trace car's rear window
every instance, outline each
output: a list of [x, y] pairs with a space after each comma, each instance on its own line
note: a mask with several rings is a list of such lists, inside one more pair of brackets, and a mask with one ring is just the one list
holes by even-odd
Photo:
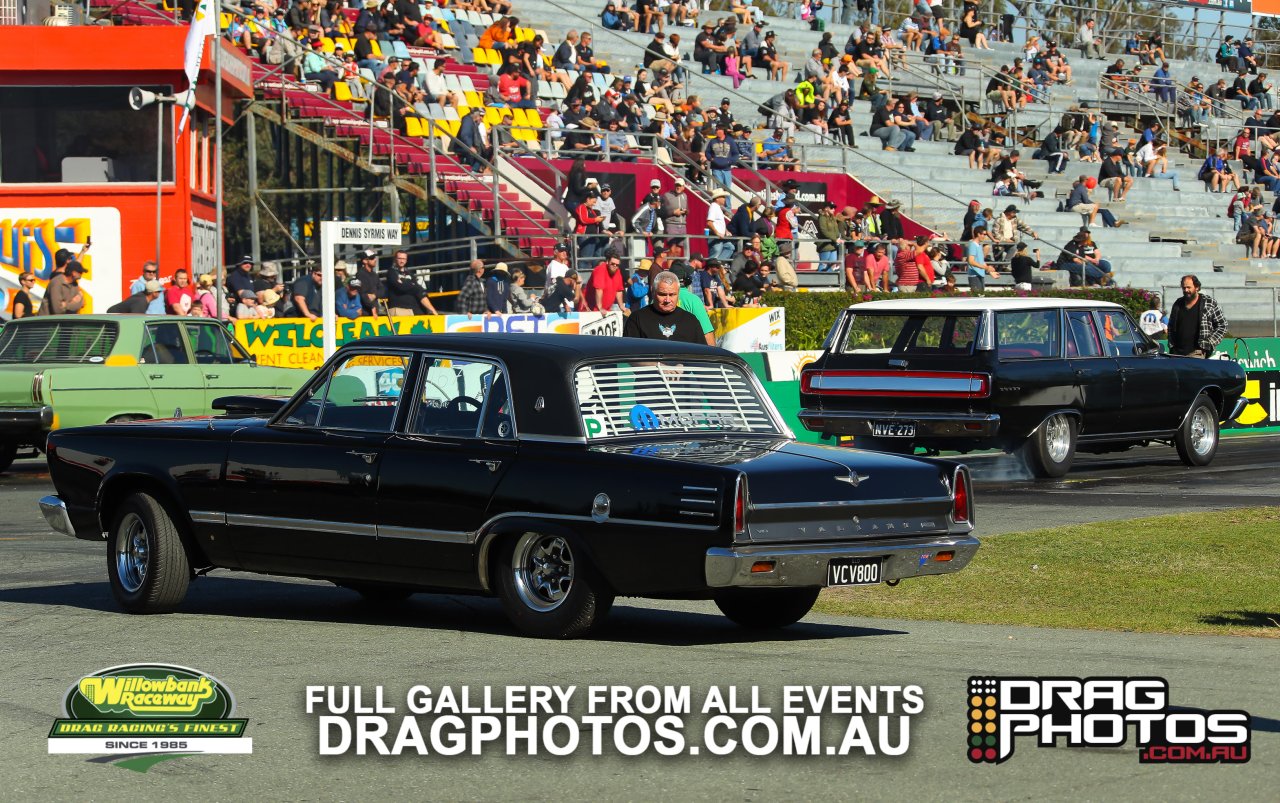
[[103, 363], [112, 350], [118, 334], [118, 324], [108, 321], [77, 321], [73, 319], [50, 318], [52, 319], [10, 324], [0, 330], [0, 364], [41, 363], [51, 362], [64, 363]]
[[979, 314], [941, 314], [919, 313], [894, 314], [850, 313], [851, 320], [842, 350], [843, 354], [966, 355], [972, 353], [979, 326]]
[[734, 433], [779, 434], [766, 404], [757, 393], [755, 386], [738, 366], [722, 362], [668, 361], [594, 363], [580, 367], [575, 374], [575, 387], [584, 431], [589, 439], [677, 433]]

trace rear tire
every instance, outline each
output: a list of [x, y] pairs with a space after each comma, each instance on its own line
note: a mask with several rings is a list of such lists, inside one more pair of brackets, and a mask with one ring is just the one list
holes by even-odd
[[1219, 444], [1219, 413], [1217, 408], [1208, 396], [1201, 394], [1197, 398], [1190, 412], [1175, 436], [1175, 445], [1180, 458], [1185, 465], [1193, 467], [1205, 466], [1212, 462]]
[[115, 515], [108, 537], [108, 572], [112, 594], [125, 611], [132, 613], [145, 614], [169, 612], [175, 609], [185, 597], [191, 578], [189, 561], [174, 520], [158, 500], [146, 493], [133, 493], [121, 504]]
[[541, 638], [568, 639], [584, 635], [600, 624], [611, 608], [615, 596], [575, 542], [563, 535], [528, 532], [506, 541], [498, 552], [494, 566], [496, 587], [506, 615], [518, 629], [529, 635]]
[[754, 589], [732, 588], [718, 590], [714, 597], [715, 604], [726, 617], [742, 627], [758, 630], [782, 628], [795, 623], [804, 617], [814, 605], [821, 589], [816, 588], [762, 588]]
[[0, 442], [0, 472], [6, 471], [11, 465], [16, 457], [17, 449], [16, 444], [5, 442]]
[[1023, 445], [1021, 450], [1031, 471], [1039, 478], [1058, 478], [1067, 474], [1072, 465], [1076, 448], [1076, 421], [1074, 417], [1066, 414], [1055, 414], [1044, 421], [1031, 435]]

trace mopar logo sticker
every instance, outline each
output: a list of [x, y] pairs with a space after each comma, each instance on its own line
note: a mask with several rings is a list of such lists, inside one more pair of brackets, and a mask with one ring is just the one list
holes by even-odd
[[630, 411], [630, 423], [634, 429], [642, 431], [650, 431], [659, 429], [661, 426], [661, 422], [658, 416], [653, 410], [646, 406], [641, 404], [635, 404]]

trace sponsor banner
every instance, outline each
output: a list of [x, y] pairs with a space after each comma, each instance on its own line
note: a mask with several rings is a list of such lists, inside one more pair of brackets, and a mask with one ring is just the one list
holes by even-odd
[[1280, 338], [1242, 338], [1237, 340], [1224, 342], [1214, 356], [1221, 359], [1232, 359], [1243, 365], [1247, 371], [1280, 370]]
[[708, 310], [715, 332], [717, 343], [722, 348], [739, 353], [753, 351], [781, 351], [785, 349], [785, 308], [745, 307], [737, 308]]
[[[528, 314], [407, 316], [388, 318], [366, 317], [338, 320], [336, 342], [338, 346], [365, 337], [401, 334], [410, 335], [450, 332], [589, 334], [621, 334], [621, 313], [582, 312], [578, 313], [558, 313], [536, 316]], [[317, 369], [323, 362], [323, 326], [321, 322], [298, 318], [236, 321], [235, 326], [237, 338], [263, 366]]]
[[1274, 15], [1280, 12], [1280, 3], [1275, 0], [1169, 0], [1172, 4], [1219, 11], [1249, 14], [1253, 13], [1267, 15]]
[[764, 378], [770, 381], [799, 381], [801, 372], [803, 368], [816, 360], [823, 352], [819, 350], [803, 350], [799, 351], [768, 352], [766, 355], [768, 376]]
[[1225, 423], [1225, 428], [1259, 428], [1280, 426], [1280, 371], [1249, 371], [1246, 375], [1246, 384], [1244, 396], [1250, 402], [1237, 418]]
[[79, 259], [87, 270], [80, 283], [86, 298], [83, 313], [100, 312], [121, 300], [121, 216], [118, 209], [109, 207], [52, 207], [48, 208], [0, 208], [0, 317], [9, 319], [14, 296], [19, 288], [18, 277], [25, 272], [35, 273], [37, 280], [34, 296], [38, 303], [52, 274], [56, 251], [65, 248], [76, 256], [92, 238], [92, 247]]
[[198, 670], [169, 664], [145, 663], [115, 666], [81, 677], [63, 696], [61, 718], [55, 719], [47, 740], [49, 754], [221, 753], [226, 754], [252, 754], [252, 740], [244, 737], [247, 720], [234, 718], [236, 707], [231, 691], [213, 676]]

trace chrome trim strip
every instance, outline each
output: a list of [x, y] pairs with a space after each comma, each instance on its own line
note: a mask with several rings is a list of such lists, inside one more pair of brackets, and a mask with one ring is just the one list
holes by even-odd
[[845, 500], [750, 504], [748, 509], [757, 511], [806, 509], [857, 508], [862, 507], [908, 505], [944, 501], [950, 501], [950, 497], [915, 497], [911, 498], [855, 500]]
[[469, 544], [474, 542], [475, 533], [463, 531], [448, 531], [376, 525], [378, 539], [387, 538], [423, 541], [436, 543]]
[[715, 493], [719, 489], [712, 487], [686, 485], [681, 487], [684, 491], [697, 492], [702, 492]]
[[75, 532], [67, 511], [65, 503], [57, 495], [50, 495], [41, 498], [38, 502], [39, 509], [49, 526], [55, 531], [65, 535], [75, 537]]
[[576, 444], [585, 444], [589, 441], [583, 436], [567, 436], [540, 434], [530, 434], [517, 437], [520, 442], [540, 442], [553, 443]]
[[1237, 398], [1233, 409], [1229, 415], [1223, 420], [1228, 421], [1234, 421], [1243, 412], [1244, 408], [1248, 405], [1249, 401], [1246, 397], [1242, 396]]
[[897, 376], [835, 376], [825, 375], [820, 371], [815, 371], [810, 383], [811, 389], [815, 392], [824, 391], [901, 392], [940, 393], [981, 393], [984, 379], [980, 376], [964, 378], [923, 377], [908, 374]]
[[240, 514], [226, 514], [226, 524], [232, 526], [259, 527], [285, 529], [324, 533], [355, 535], [371, 537], [377, 537], [377, 525], [277, 517]]
[[716, 514], [712, 512], [695, 511], [679, 510], [680, 515], [706, 517], [714, 517]]
[[711, 499], [681, 498], [680, 501], [682, 504], [715, 505], [717, 504], [717, 500]]
[[810, 418], [827, 419], [833, 418], [872, 421], [897, 420], [923, 422], [931, 421], [953, 423], [998, 423], [1001, 419], [999, 414], [938, 413], [891, 411], [880, 412], [859, 410], [855, 411], [804, 409], [797, 414], [800, 419]]
[[222, 525], [226, 525], [227, 521], [227, 516], [224, 512], [206, 511], [197, 511], [193, 510], [188, 512], [191, 519], [194, 523]]

